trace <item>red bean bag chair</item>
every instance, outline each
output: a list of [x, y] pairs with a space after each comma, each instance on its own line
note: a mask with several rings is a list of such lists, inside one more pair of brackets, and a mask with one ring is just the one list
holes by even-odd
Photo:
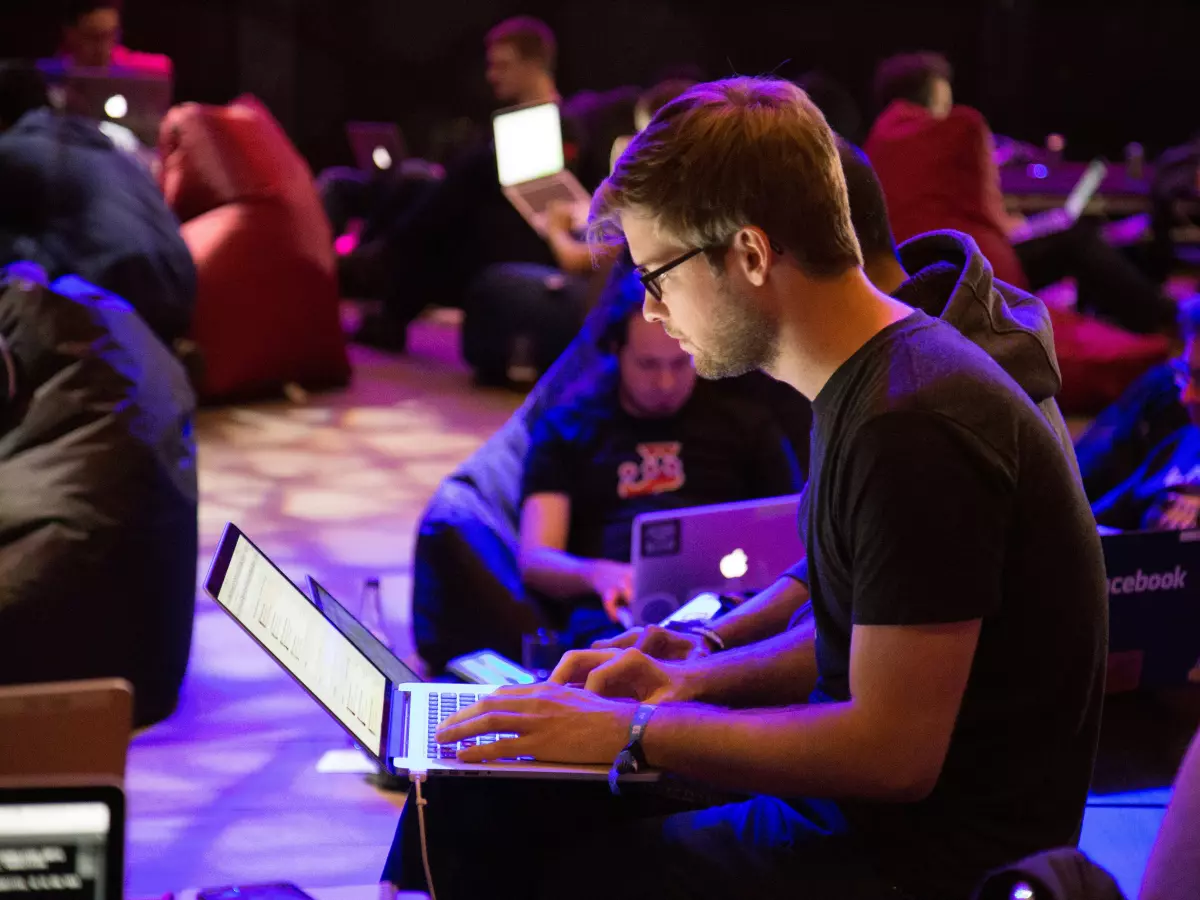
[[278, 394], [283, 386], [293, 382], [309, 390], [345, 386], [350, 370], [338, 309], [339, 303], [332, 235], [307, 166], [272, 115], [255, 98], [242, 97], [226, 108], [187, 103], [170, 110], [160, 129], [161, 185], [168, 204], [182, 222], [181, 232], [196, 262], [199, 289], [191, 334], [203, 359], [199, 393], [202, 401], [230, 401]]
[[1065, 415], [1093, 415], [1115, 402], [1132, 383], [1149, 369], [1167, 359], [1171, 349], [1169, 340], [1163, 336], [1134, 334], [1106, 323], [1072, 311], [1049, 307], [1054, 332], [1056, 353], [1062, 377], [1062, 387], [1056, 399]]

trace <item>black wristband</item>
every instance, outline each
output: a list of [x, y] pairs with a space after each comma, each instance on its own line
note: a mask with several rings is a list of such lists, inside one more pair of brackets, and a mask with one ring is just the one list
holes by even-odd
[[627, 745], [617, 756], [610, 771], [608, 778], [610, 790], [615, 796], [620, 794], [618, 780], [621, 775], [635, 774], [647, 768], [647, 762], [641, 743], [647, 724], [658, 708], [651, 704], [640, 704], [637, 709], [629, 730], [629, 739]]

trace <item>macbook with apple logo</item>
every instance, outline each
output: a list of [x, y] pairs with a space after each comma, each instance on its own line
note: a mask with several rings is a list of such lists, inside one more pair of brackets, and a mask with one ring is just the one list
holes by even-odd
[[779, 497], [644, 514], [634, 518], [631, 555], [634, 572], [634, 597], [630, 611], [635, 625], [658, 623], [702, 592], [751, 594], [766, 588], [805, 555], [797, 523], [800, 494]]

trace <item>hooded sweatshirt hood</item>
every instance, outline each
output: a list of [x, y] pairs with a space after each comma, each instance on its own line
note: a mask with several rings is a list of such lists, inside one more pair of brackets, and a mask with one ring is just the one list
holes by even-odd
[[1070, 436], [1055, 397], [1061, 387], [1061, 376], [1055, 352], [1053, 331], [1048, 310], [1039, 299], [1017, 288], [995, 280], [991, 266], [971, 237], [956, 231], [939, 231], [916, 237], [901, 245], [898, 252], [901, 264], [910, 277], [894, 294], [895, 298], [953, 326], [992, 357], [1030, 396], [1055, 430], [1077, 473], [1078, 469]]

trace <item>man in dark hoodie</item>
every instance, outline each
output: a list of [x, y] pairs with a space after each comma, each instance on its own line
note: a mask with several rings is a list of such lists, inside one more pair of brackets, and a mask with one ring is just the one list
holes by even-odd
[[[892, 235], [883, 191], [866, 154], [844, 140], [837, 145], [846, 181], [852, 221], [863, 254], [865, 274], [878, 289], [952, 325], [996, 360], [1036, 403], [1057, 436], [1063, 453], [1076, 475], [1078, 467], [1069, 431], [1055, 398], [1061, 385], [1048, 310], [1038, 298], [993, 278], [991, 267], [972, 238], [962, 232], [944, 231], [915, 238], [898, 249]], [[635, 647], [660, 659], [680, 659], [759, 642], [779, 634], [809, 601], [806, 559], [780, 578], [776, 584], [721, 618], [687, 633], [654, 627], [633, 629], [609, 641], [597, 643], [597, 648]]]
[[189, 329], [195, 299], [196, 273], [191, 255], [179, 232], [179, 225], [149, 173], [123, 152], [88, 119], [51, 110], [44, 81], [34, 67], [11, 62], [0, 67], [0, 266], [23, 259], [39, 263], [52, 280], [67, 274], [76, 275], [125, 299], [168, 347]]
[[[810, 561], [814, 629], [798, 627], [748, 649], [684, 664], [660, 663], [634, 651], [583, 651], [566, 657], [549, 685], [500, 690], [446, 720], [437, 735], [444, 745], [502, 731], [503, 739], [457, 748], [462, 762], [521, 757], [568, 763], [612, 763], [614, 776], [648, 767], [754, 797], [746, 802], [631, 822], [635, 810], [587, 784], [563, 807], [554, 802], [571, 788], [488, 785], [450, 777], [428, 781], [429, 839], [423, 844], [413, 814], [402, 821], [398, 877], [418, 887], [422, 846], [445, 900], [517, 883], [527, 896], [624, 897], [962, 898], [991, 869], [1078, 837], [1098, 735], [1105, 663], [1107, 595], [1100, 542], [1078, 479], [1041, 412], [1003, 368], [949, 325], [879, 291], [865, 276], [834, 140], [823, 118], [798, 87], [769, 79], [735, 79], [696, 87], [660, 111], [629, 148], [593, 203], [593, 233], [624, 237], [646, 288], [645, 315], [682, 340], [702, 377], [719, 378], [759, 368], [813, 400], [812, 463], [799, 523]], [[479, 831], [476, 804], [505, 820], [506, 829]], [[530, 868], [530, 850], [550, 865]]]

